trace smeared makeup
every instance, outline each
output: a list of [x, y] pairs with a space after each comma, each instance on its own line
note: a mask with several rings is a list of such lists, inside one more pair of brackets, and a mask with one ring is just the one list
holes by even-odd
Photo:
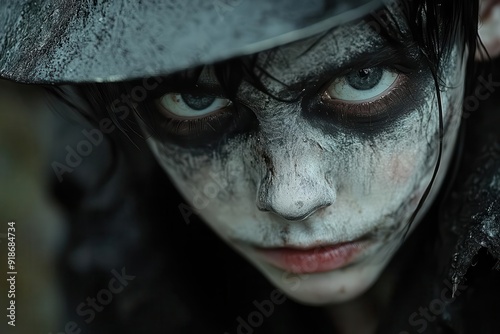
[[[387, 42], [366, 25], [354, 23], [337, 28], [326, 35], [294, 43], [259, 55], [258, 63], [265, 92], [244, 80], [239, 87], [234, 104], [241, 109], [220, 111], [220, 122], [208, 136], [193, 134], [150, 139], [149, 143], [159, 161], [188, 202], [215, 232], [257, 267], [277, 286], [297, 300], [318, 304], [342, 301], [358, 296], [372, 284], [401, 243], [404, 230], [422, 195], [428, 186], [437, 161], [439, 136], [439, 117], [436, 91], [431, 74], [410, 43], [405, 52], [388, 59], [368, 62], [366, 55], [388, 52]], [[361, 258], [341, 269], [311, 275], [296, 289], [291, 291], [282, 271], [261, 260], [253, 247], [308, 247], [349, 242], [360, 238], [370, 239], [372, 244]], [[353, 103], [350, 110], [346, 103], [324, 100], [325, 87], [336, 78], [352, 71], [375, 66], [390, 68], [401, 76], [391, 91], [375, 102], [365, 104], [366, 112]], [[427, 202], [431, 203], [438, 190], [450, 160], [459, 122], [463, 87], [456, 82], [462, 82], [464, 73], [458, 52], [453, 52], [443, 65], [449, 80], [442, 94], [445, 145], [439, 173]], [[416, 221], [426, 212], [426, 205]]]

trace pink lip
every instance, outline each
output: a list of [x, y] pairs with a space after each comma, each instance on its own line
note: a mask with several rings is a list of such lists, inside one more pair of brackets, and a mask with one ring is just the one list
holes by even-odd
[[367, 246], [368, 241], [355, 241], [324, 246], [320, 246], [309, 248], [291, 248], [287, 247], [279, 248], [257, 248], [258, 253], [268, 262], [276, 267], [296, 274], [317, 273], [331, 271], [345, 266], [352, 262]]

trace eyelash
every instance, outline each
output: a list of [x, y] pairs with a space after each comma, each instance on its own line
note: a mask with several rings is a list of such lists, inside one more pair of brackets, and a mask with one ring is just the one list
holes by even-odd
[[425, 71], [414, 71], [403, 73], [399, 72], [398, 80], [388, 92], [372, 101], [357, 103], [352, 103], [338, 100], [326, 99], [321, 95], [306, 102], [303, 108], [305, 112], [305, 116], [314, 126], [319, 128], [326, 133], [334, 133], [339, 131], [346, 132], [352, 132], [357, 134], [370, 136], [388, 130], [399, 119], [404, 117], [414, 110], [417, 105], [417, 101], [424, 97], [419, 95], [424, 91], [420, 88], [427, 84]]
[[[249, 129], [256, 126], [255, 123], [256, 119], [253, 114], [245, 105], [233, 103], [227, 107], [203, 117], [190, 119], [181, 119], [174, 117], [168, 117], [160, 110], [161, 106], [158, 105], [158, 96], [147, 104], [142, 117], [149, 126], [152, 136], [161, 141], [175, 144], [188, 148], [208, 146], [218, 142], [221, 138], [223, 134], [228, 136], [235, 135], [242, 133], [247, 133]], [[219, 93], [217, 97], [221, 97]]]
[[[200, 118], [186, 119], [181, 119], [174, 116], [173, 117], [169, 117], [165, 115], [161, 115], [163, 119], [159, 124], [164, 130], [170, 131], [174, 128], [176, 129], [173, 131], [179, 134], [184, 131], [179, 131], [179, 128], [187, 129], [187, 133], [181, 135], [187, 136], [191, 135], [208, 130], [207, 127], [214, 130], [212, 123], [220, 123], [222, 119], [227, 116], [222, 114], [232, 114], [230, 116], [236, 116], [237, 113], [230, 112], [235, 108], [232, 106], [230, 106], [208, 115]], [[164, 107], [156, 105], [156, 108], [162, 108]]]
[[357, 119], [361, 120], [364, 118], [369, 118], [373, 121], [376, 118], [383, 117], [385, 113], [381, 111], [386, 110], [389, 99], [391, 104], [400, 102], [403, 94], [409, 90], [408, 83], [409, 79], [407, 75], [400, 72], [398, 72], [398, 77], [391, 87], [381, 96], [378, 97], [371, 101], [365, 102], [358, 102], [360, 103], [344, 101], [332, 98], [326, 93], [326, 88], [322, 89], [323, 92], [320, 96], [321, 102], [330, 106], [333, 110], [337, 109], [343, 113], [345, 118], [354, 120]]

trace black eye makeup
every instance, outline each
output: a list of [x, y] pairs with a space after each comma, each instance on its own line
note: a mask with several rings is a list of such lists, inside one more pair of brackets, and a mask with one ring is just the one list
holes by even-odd
[[232, 108], [232, 102], [228, 99], [206, 94], [200, 93], [195, 94], [191, 93], [167, 93], [160, 98], [157, 102], [158, 109], [168, 118], [182, 120], [190, 120], [202, 118], [217, 114]]
[[425, 98], [425, 91], [424, 87], [430, 83], [429, 71], [424, 68], [423, 61], [416, 56], [417, 52], [392, 53], [385, 58], [384, 55], [390, 50], [390, 47], [365, 62], [358, 61], [323, 84], [318, 92], [304, 100], [303, 106], [304, 116], [310, 123], [328, 133], [341, 130], [346, 131], [356, 131], [363, 134], [375, 134], [379, 131], [384, 131], [389, 126], [416, 108], [419, 101]]
[[387, 108], [386, 104], [379, 105], [383, 102], [392, 103], [397, 102], [396, 97], [398, 91], [407, 84], [408, 76], [392, 69], [381, 67], [373, 67], [359, 70], [354, 70], [345, 76], [333, 80], [327, 87], [320, 98], [323, 104], [343, 114], [344, 117], [355, 121], [357, 117], [361, 123], [363, 118], [369, 118], [382, 117]]
[[[345, 131], [358, 130], [364, 133], [373, 133], [382, 129], [413, 108], [415, 97], [421, 90], [421, 83], [425, 81], [422, 69], [422, 62], [414, 48], [407, 45], [401, 45], [396, 49], [392, 46], [382, 46], [375, 50], [355, 56], [340, 68], [333, 64], [314, 79], [314, 84], [306, 87], [300, 101], [304, 118], [314, 126], [331, 133], [342, 127]], [[141, 116], [151, 128], [150, 134], [159, 140], [189, 148], [204, 147], [218, 145], [225, 138], [236, 135], [245, 134], [258, 128], [257, 117], [251, 109], [252, 101], [247, 101], [241, 96], [235, 101], [225, 96], [223, 87], [218, 83], [212, 67], [205, 67], [194, 76], [178, 75], [166, 78], [162, 87], [153, 98], [148, 100], [141, 112]]]
[[397, 85], [398, 81], [401, 81], [401, 75], [395, 71], [386, 68], [378, 67], [372, 67], [353, 71], [343, 77], [337, 78], [330, 83], [324, 93], [323, 99], [333, 101], [341, 101], [354, 104], [373, 101], [389, 93], [392, 88]]
[[252, 112], [244, 105], [240, 103], [235, 103], [223, 95], [221, 87], [215, 82], [206, 83], [190, 80], [180, 77], [173, 77], [164, 79], [165, 84], [141, 107], [140, 116], [145, 122], [148, 127], [149, 134], [161, 141], [188, 148], [207, 147], [216, 145], [224, 138], [247, 132], [254, 124], [256, 120]]

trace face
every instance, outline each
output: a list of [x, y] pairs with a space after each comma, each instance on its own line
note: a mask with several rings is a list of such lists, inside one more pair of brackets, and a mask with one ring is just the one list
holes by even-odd
[[[149, 143], [158, 160], [189, 205], [218, 235], [263, 273], [272, 283], [295, 300], [309, 304], [335, 303], [355, 298], [371, 286], [403, 241], [411, 218], [431, 181], [439, 154], [439, 116], [436, 90], [432, 76], [418, 52], [411, 45], [409, 37], [402, 38], [401, 47], [393, 48], [370, 24], [355, 22], [314, 37], [259, 54], [255, 71], [266, 91], [246, 79], [239, 85], [236, 97], [231, 101], [222, 95], [212, 67], [206, 67], [193, 90], [179, 89], [173, 84], [155, 104], [160, 121], [151, 125], [165, 136], [149, 138]], [[442, 65], [446, 85], [441, 94], [444, 130], [442, 158], [438, 174], [430, 193], [412, 225], [416, 226], [437, 192], [448, 167], [460, 119], [464, 74], [460, 52], [453, 51]], [[395, 10], [394, 14], [404, 28], [403, 17]]]

